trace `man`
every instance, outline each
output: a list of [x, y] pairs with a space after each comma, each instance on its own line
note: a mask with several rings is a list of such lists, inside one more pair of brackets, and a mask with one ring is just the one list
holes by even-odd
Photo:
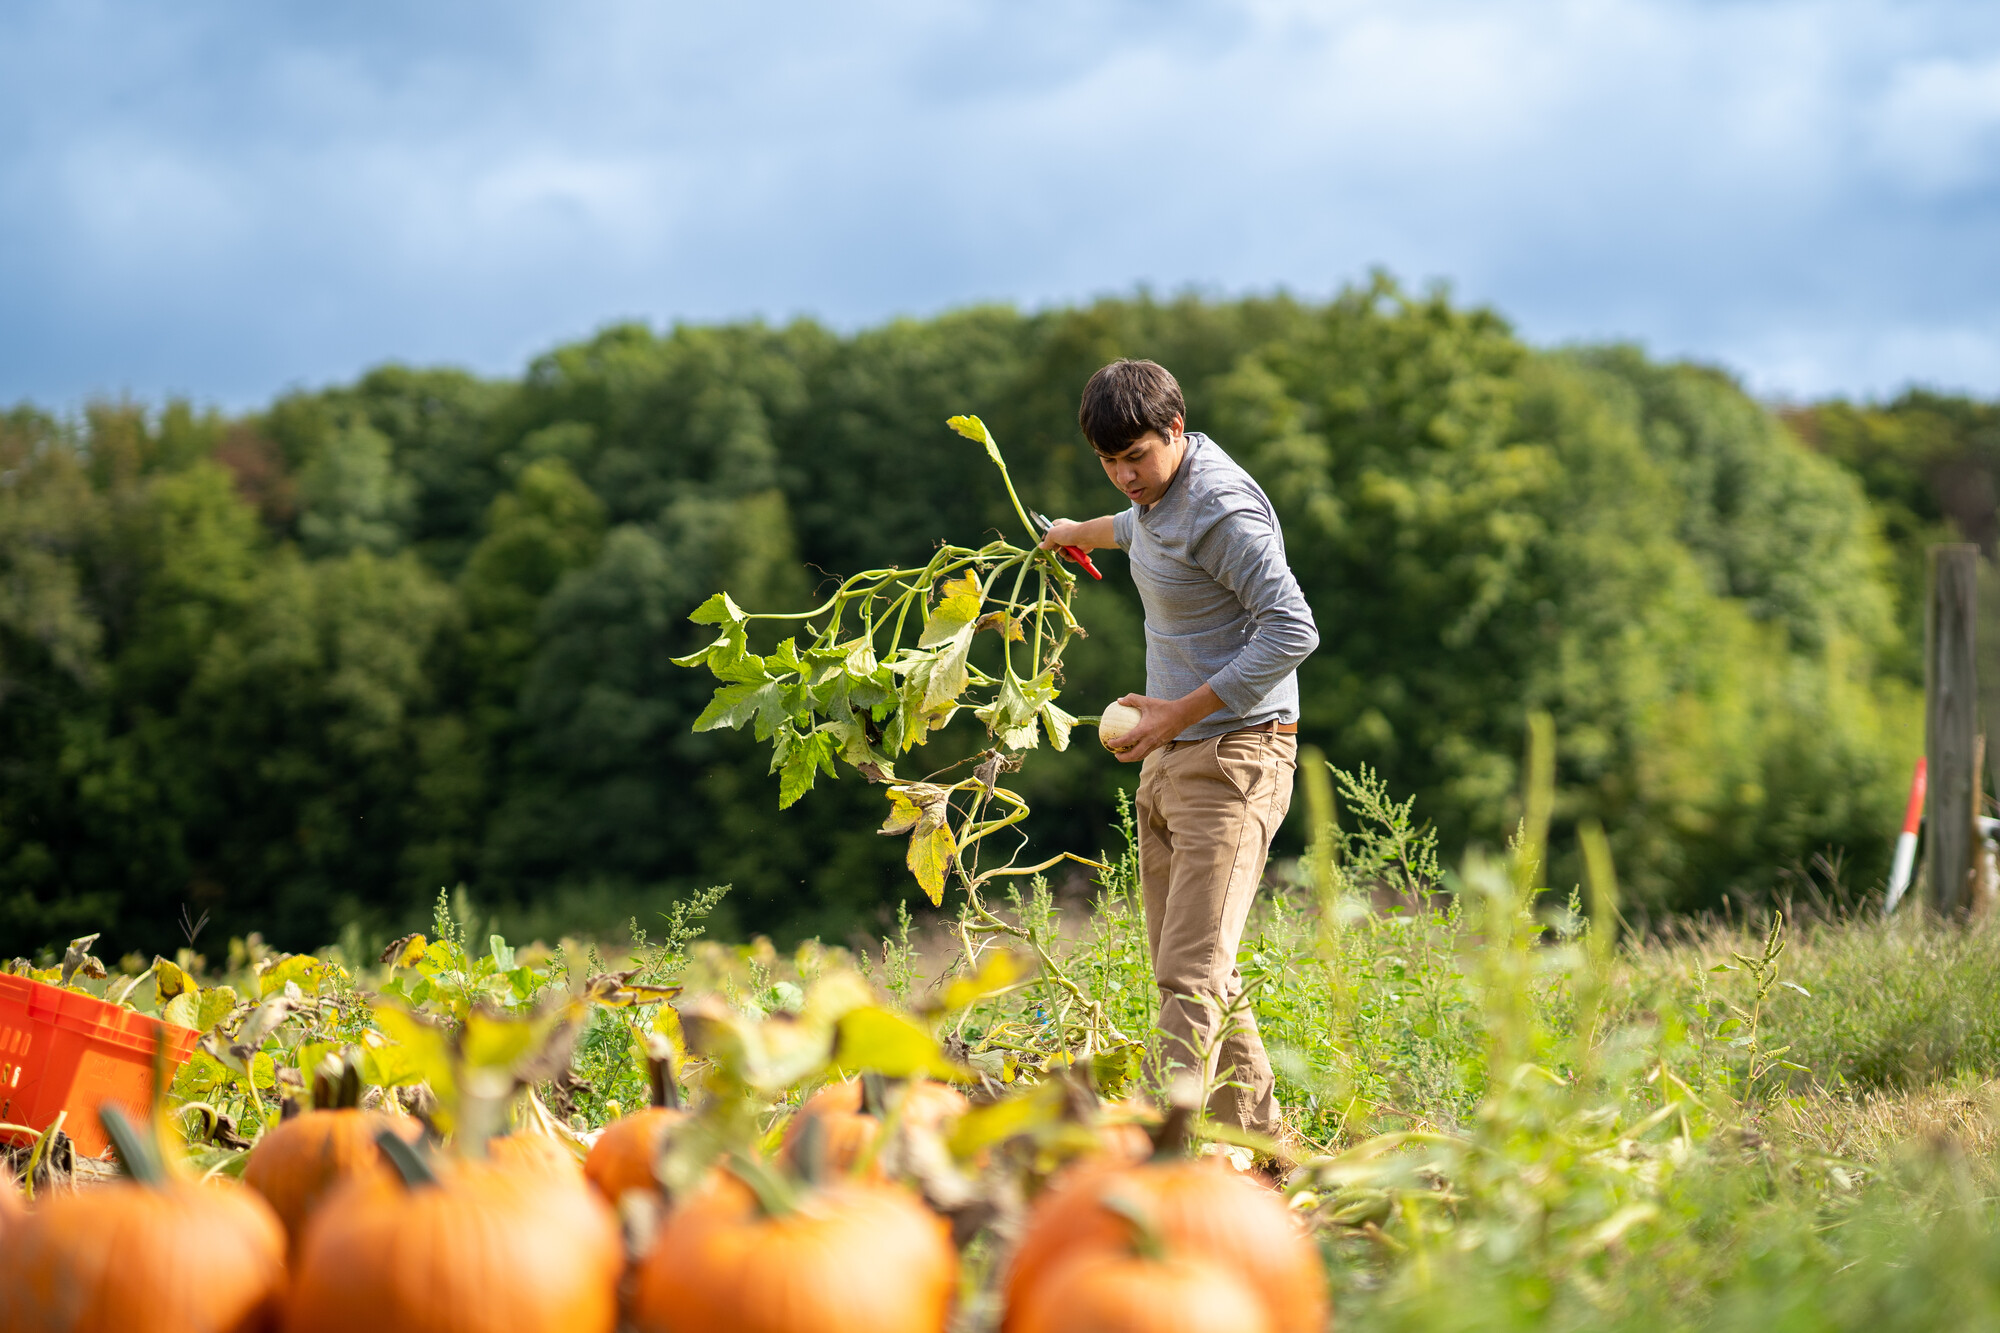
[[1288, 566], [1275, 510], [1257, 483], [1205, 435], [1185, 432], [1184, 397], [1171, 374], [1151, 361], [1120, 360], [1097, 371], [1084, 390], [1078, 419], [1108, 478], [1131, 500], [1131, 507], [1111, 517], [1053, 523], [1042, 545], [1124, 549], [1145, 609], [1148, 692], [1118, 700], [1140, 711], [1141, 721], [1113, 745], [1122, 761], [1143, 764], [1137, 799], [1141, 881], [1150, 952], [1161, 999], [1162, 1055], [1189, 1068], [1207, 1064], [1218, 1085], [1208, 1107], [1217, 1119], [1268, 1135], [1280, 1129], [1272, 1073], [1248, 1006], [1233, 1021], [1225, 1017], [1243, 988], [1235, 960], [1272, 839], [1291, 803], [1299, 706], [1296, 669], [1318, 646], [1315, 621]]

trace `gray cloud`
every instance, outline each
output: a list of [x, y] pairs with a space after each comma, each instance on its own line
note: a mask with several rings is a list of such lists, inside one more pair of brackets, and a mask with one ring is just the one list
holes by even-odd
[[2000, 393], [2000, 11], [1981, 3], [1343, 0], [1176, 4], [758, 3], [704, 7], [608, 0], [561, 4], [91, 6], [31, 0], [0, 15], [0, 396], [70, 404], [89, 392], [186, 393], [238, 406], [392, 357], [510, 371], [535, 350], [609, 320], [816, 315], [845, 326], [985, 298], [1040, 304], [1133, 287], [1329, 291], [1377, 263], [1497, 305], [1538, 340], [1618, 336], [1732, 365], [1766, 393], [1885, 392], [1912, 380]]

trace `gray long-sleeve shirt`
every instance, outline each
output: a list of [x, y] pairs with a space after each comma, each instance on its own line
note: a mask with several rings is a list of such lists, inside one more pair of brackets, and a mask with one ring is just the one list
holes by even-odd
[[1162, 499], [1152, 506], [1135, 506], [1114, 516], [1114, 541], [1129, 554], [1132, 574], [1145, 608], [1148, 696], [1176, 700], [1208, 682], [1225, 706], [1181, 733], [1180, 740], [1198, 740], [1271, 721], [1296, 722], [1300, 713], [1296, 668], [1319, 646], [1314, 618], [1286, 561], [1282, 533], [1272, 505], [1257, 483], [1207, 436], [1190, 431], [1184, 459]]

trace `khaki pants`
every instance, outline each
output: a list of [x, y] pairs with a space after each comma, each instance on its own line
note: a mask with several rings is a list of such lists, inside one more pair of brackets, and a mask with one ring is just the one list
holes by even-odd
[[1217, 1041], [1226, 1012], [1243, 988], [1236, 957], [1273, 838], [1290, 805], [1296, 761], [1296, 738], [1251, 730], [1162, 748], [1145, 758], [1136, 800], [1142, 889], [1150, 953], [1161, 1000], [1162, 1060], [1196, 1068], [1207, 1054], [1209, 1073], [1217, 1085], [1208, 1107], [1216, 1119], [1264, 1134], [1279, 1127], [1273, 1075], [1252, 1015], [1246, 1007]]

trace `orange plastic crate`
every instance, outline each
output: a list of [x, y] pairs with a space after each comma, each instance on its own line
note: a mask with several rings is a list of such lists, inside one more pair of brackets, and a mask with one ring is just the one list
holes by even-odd
[[[69, 1112], [63, 1127], [80, 1154], [99, 1157], [109, 1147], [96, 1113], [105, 1101], [117, 1102], [136, 1120], [149, 1115], [156, 1030], [166, 1032], [168, 1078], [191, 1053], [200, 1035], [196, 1030], [166, 1023], [105, 1001], [20, 976], [0, 973], [0, 1121], [44, 1131], [63, 1110]], [[5, 1138], [22, 1139], [18, 1130]]]

